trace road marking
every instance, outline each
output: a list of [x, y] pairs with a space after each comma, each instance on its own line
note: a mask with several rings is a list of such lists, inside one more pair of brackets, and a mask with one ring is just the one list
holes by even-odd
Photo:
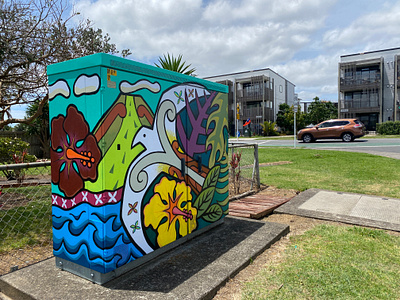
[[271, 141], [268, 140], [263, 142], [258, 143], [258, 145], [261, 145], [266, 143], [270, 143]]
[[[334, 148], [366, 148], [370, 148], [391, 147], [400, 147], [400, 145], [386, 145], [383, 144], [381, 145], [366, 146], [362, 145], [358, 146], [352, 145], [355, 147], [350, 147], [345, 145], [341, 146], [334, 146], [322, 145], [316, 147]], [[312, 145], [308, 146], [311, 147], [312, 147]]]

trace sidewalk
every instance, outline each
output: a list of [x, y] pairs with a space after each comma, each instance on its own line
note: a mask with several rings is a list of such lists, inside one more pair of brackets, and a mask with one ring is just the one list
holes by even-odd
[[281, 213], [290, 214], [313, 218], [335, 221], [357, 225], [397, 231], [400, 231], [400, 199], [396, 199], [369, 195], [346, 193], [329, 191], [316, 189], [310, 189], [301, 193], [285, 204], [276, 209], [274, 213]]

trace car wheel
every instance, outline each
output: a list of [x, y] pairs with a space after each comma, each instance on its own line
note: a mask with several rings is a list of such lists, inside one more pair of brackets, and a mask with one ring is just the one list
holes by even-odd
[[351, 142], [355, 139], [354, 138], [353, 134], [349, 133], [344, 133], [342, 136], [342, 140], [345, 142]]
[[311, 134], [305, 134], [302, 138], [303, 142], [305, 143], [309, 143], [313, 141], [313, 138]]

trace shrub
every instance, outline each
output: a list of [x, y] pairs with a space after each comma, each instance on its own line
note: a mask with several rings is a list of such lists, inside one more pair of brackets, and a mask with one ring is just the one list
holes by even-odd
[[238, 151], [237, 152], [233, 151], [236, 149], [232, 149], [232, 155], [230, 163], [231, 167], [231, 182], [233, 182], [234, 190], [234, 194], [239, 194], [240, 188], [240, 172], [241, 174], [240, 167], [240, 162], [242, 153]]
[[275, 128], [276, 126], [276, 122], [269, 121], [265, 121], [263, 125], [262, 123], [263, 131], [263, 135], [266, 136], [274, 136], [278, 135], [278, 134]]
[[400, 135], [400, 121], [388, 121], [383, 123], [377, 124], [377, 133], [383, 135]]
[[29, 162], [36, 161], [36, 157], [27, 153], [27, 150], [30, 144], [18, 138], [1, 137], [0, 140], [0, 163], [16, 163]]
[[[0, 140], [0, 162], [6, 164], [19, 163], [23, 163], [36, 161], [36, 156], [28, 154], [27, 149], [29, 147], [29, 143], [25, 142], [18, 138], [1, 137]], [[16, 179], [22, 181], [24, 177], [24, 173], [22, 170], [14, 171], [7, 170], [3, 170], [4, 175], [9, 179]]]

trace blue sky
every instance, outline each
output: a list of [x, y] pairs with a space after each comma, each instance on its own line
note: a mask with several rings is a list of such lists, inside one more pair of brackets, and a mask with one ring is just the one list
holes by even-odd
[[129, 48], [133, 54], [128, 58], [144, 63], [153, 64], [158, 57], [168, 52], [175, 55], [183, 54], [184, 59], [197, 69], [196, 73], [200, 77], [265, 68], [270, 68], [283, 76], [296, 85], [296, 90], [300, 98], [308, 100], [317, 96], [322, 99], [337, 101], [337, 74], [338, 64], [341, 55], [391, 48], [400, 47], [400, 1], [352, 0], [178, 0], [96, 0], [74, 0], [74, 9], [80, 12], [79, 17], [92, 20], [97, 27], [108, 33], [119, 49]]

